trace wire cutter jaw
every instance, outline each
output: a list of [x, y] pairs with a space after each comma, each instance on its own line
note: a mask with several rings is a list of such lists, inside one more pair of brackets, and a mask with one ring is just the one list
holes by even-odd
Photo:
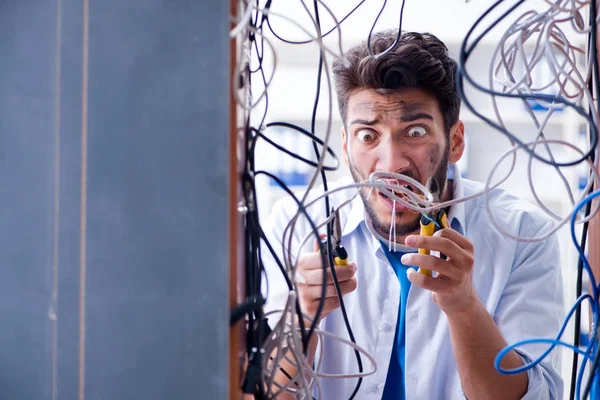
[[[347, 259], [348, 257], [347, 251], [345, 249], [341, 244], [341, 240], [342, 234], [341, 224], [339, 216], [339, 211], [332, 208], [333, 219], [330, 222], [332, 242], [332, 247], [333, 251], [334, 261], [336, 265], [347, 265], [348, 263]], [[326, 242], [326, 238], [324, 241]]]

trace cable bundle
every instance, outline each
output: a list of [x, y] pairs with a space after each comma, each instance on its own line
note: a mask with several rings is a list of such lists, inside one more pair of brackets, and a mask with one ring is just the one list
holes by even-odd
[[[578, 370], [577, 356], [574, 361], [571, 398], [579, 398], [585, 367], [593, 360], [591, 376], [583, 392], [586, 399], [598, 362], [598, 289], [584, 253], [587, 224], [599, 209], [591, 207], [591, 199], [600, 194], [591, 190], [600, 180], [594, 166], [598, 138], [597, 129], [598, 115], [593, 93], [598, 93], [598, 73], [595, 34], [597, 21], [592, 16], [586, 24], [584, 14], [597, 15], [595, 2], [572, 0], [546, 1], [547, 8], [521, 11], [527, 1], [518, 0], [497, 18], [493, 18], [502, 0], [497, 1], [477, 20], [466, 36], [460, 51], [458, 88], [464, 103], [473, 113], [508, 138], [512, 145], [498, 160], [488, 177], [484, 190], [471, 196], [440, 203], [435, 202], [427, 187], [401, 174], [377, 172], [364, 181], [329, 190], [324, 172], [338, 169], [339, 161], [329, 145], [333, 111], [332, 90], [326, 53], [343, 61], [342, 34], [341, 24], [365, 2], [361, 1], [346, 15], [338, 20], [324, 0], [300, 1], [312, 24], [310, 28], [304, 27], [292, 16], [272, 10], [273, 1], [239, 1], [235, 28], [229, 33], [239, 41], [234, 80], [234, 95], [243, 112], [242, 191], [244, 197], [246, 302], [232, 313], [232, 324], [245, 316], [247, 320], [247, 348], [248, 364], [243, 385], [244, 392], [261, 399], [275, 398], [286, 390], [300, 399], [321, 398], [319, 377], [357, 379], [352, 399], [359, 390], [363, 377], [376, 370], [375, 360], [357, 344], [348, 320], [331, 259], [331, 240], [329, 195], [338, 191], [352, 189], [356, 195], [361, 188], [376, 188], [396, 202], [412, 210], [424, 213], [483, 196], [491, 222], [506, 236], [516, 240], [543, 241], [569, 222], [573, 241], [580, 255], [578, 271], [578, 298], [556, 338], [530, 340], [511, 345], [498, 355], [496, 366], [502, 373], [518, 373], [534, 366], [557, 345], [570, 347], [586, 361]], [[278, 121], [266, 123], [269, 103], [269, 86], [277, 70], [277, 55], [271, 37], [294, 45], [315, 45], [315, 60], [317, 64], [316, 88], [310, 131], [288, 122]], [[314, 319], [302, 314], [297, 296], [296, 271], [299, 254], [292, 254], [292, 239], [297, 222], [303, 216], [313, 230], [301, 242], [300, 248], [312, 239], [319, 243], [323, 269], [332, 273], [350, 341], [318, 329], [317, 323], [323, 310], [326, 274], [323, 274], [322, 299]], [[518, 237], [504, 231], [496, 221], [487, 201], [489, 191], [505, 182], [514, 169], [519, 149], [528, 154], [528, 177], [533, 197], [539, 205], [556, 223], [552, 229], [535, 238]], [[262, 229], [258, 213], [255, 179], [262, 174], [275, 182], [297, 203], [297, 211], [286, 228], [279, 248], [269, 241]], [[259, 139], [315, 169], [303, 196], [298, 197], [275, 175], [255, 168], [255, 149]], [[354, 348], [359, 372], [353, 375], [329, 375], [320, 371], [320, 360], [315, 366], [306, 359], [308, 345], [313, 335], [342, 342]], [[573, 208], [567, 216], [556, 215], [543, 203], [535, 190], [531, 174], [533, 159], [552, 166], [560, 177]], [[546, 138], [544, 132], [553, 114], [569, 108], [586, 120], [589, 127], [589, 142], [584, 150], [564, 141]], [[261, 308], [265, 302], [261, 290], [264, 270], [262, 253], [266, 248], [279, 267], [290, 292], [284, 308], [266, 316]], [[502, 21], [511, 21], [494, 50], [487, 85], [476, 82], [468, 72], [469, 58], [479, 43]], [[525, 142], [507, 128], [497, 98], [506, 98], [522, 103], [537, 131], [534, 141]], [[548, 350], [538, 360], [518, 370], [506, 371], [499, 367], [500, 360], [509, 350], [535, 341], [549, 344]], [[294, 130], [311, 139], [316, 161], [312, 161], [277, 143], [269, 134], [268, 127], [283, 127]], [[561, 169], [587, 162], [589, 169], [589, 179], [583, 195], [577, 201]], [[581, 303], [590, 301], [594, 328], [591, 342], [585, 350], [578, 349]], [[289, 41], [272, 30], [271, 18], [281, 19], [301, 30], [310, 39], [301, 41]], [[489, 96], [495, 119], [486, 116], [472, 104], [465, 92], [465, 84]], [[316, 111], [322, 96], [320, 89], [323, 77], [326, 83], [327, 120], [325, 131], [320, 138], [316, 131]], [[573, 346], [560, 340], [571, 315], [576, 316], [576, 334]], [[589, 49], [583, 49], [570, 42], [567, 27], [582, 36], [589, 36]], [[552, 150], [559, 145], [578, 155], [572, 159], [558, 161]], [[324, 207], [326, 218], [322, 221], [312, 221], [308, 211], [311, 207]], [[493, 180], [498, 167], [508, 157], [511, 161], [510, 171], [500, 179]], [[581, 295], [583, 270], [591, 277], [592, 294]], [[536, 70], [543, 67], [552, 72], [548, 81], [538, 82], [533, 78]], [[323, 32], [319, 17], [323, 11], [334, 21], [334, 27]], [[409, 183], [424, 194], [420, 197], [406, 188], [392, 183], [394, 179]], [[336, 49], [324, 45], [322, 38], [331, 34], [338, 36]], [[273, 378], [278, 371], [289, 376], [291, 382], [283, 387]], [[297, 372], [293, 377], [279, 366], [283, 359], [296, 368]], [[320, 179], [324, 193], [316, 197], [309, 194]], [[584, 223], [581, 245], [576, 238], [575, 225]], [[385, 0], [367, 39], [369, 44], [376, 23], [386, 6]], [[325, 226], [329, 240], [321, 242], [318, 230]], [[393, 46], [378, 55], [368, 46], [372, 57], [381, 57], [397, 44], [397, 39]], [[278, 321], [272, 330], [266, 321], [269, 316]], [[537, 105], [547, 109], [542, 117], [534, 109]], [[327, 154], [335, 161], [334, 165], [325, 165]], [[392, 229], [387, 240], [395, 243], [395, 233]], [[398, 25], [401, 32], [403, 1]], [[333, 208], [341, 209], [353, 198]], [[557, 89], [556, 93], [548, 94], [548, 88]], [[478, 28], [483, 32], [477, 36], [473, 34]], [[584, 57], [584, 65], [577, 60]], [[266, 66], [265, 59], [273, 60]]]
[[[598, 330], [598, 294], [599, 290], [584, 252], [588, 221], [598, 212], [598, 206], [591, 210], [591, 200], [600, 194], [592, 191], [599, 179], [595, 165], [598, 137], [597, 131], [598, 111], [592, 92], [598, 94], [598, 72], [596, 46], [596, 2], [571, 0], [563, 1], [546, 1], [547, 8], [517, 12], [528, 3], [522, 0], [514, 2], [498, 19], [488, 17], [498, 10], [501, 1], [497, 1], [478, 19], [469, 31], [461, 48], [460, 59], [459, 86], [464, 103], [473, 113], [509, 138], [513, 146], [504, 154], [493, 168], [486, 183], [486, 198], [492, 177], [501, 161], [512, 155], [511, 172], [515, 162], [516, 152], [523, 149], [528, 155], [528, 177], [531, 190], [538, 205], [557, 222], [554, 228], [535, 238], [517, 237], [502, 231], [504, 235], [517, 240], [539, 241], [545, 239], [569, 222], [571, 237], [580, 257], [577, 281], [577, 298], [555, 338], [528, 339], [506, 347], [496, 358], [496, 367], [501, 373], [514, 374], [525, 371], [536, 365], [558, 345], [569, 347], [575, 352], [570, 398], [588, 398], [592, 381], [597, 380]], [[573, 208], [567, 217], [560, 217], [547, 208], [536, 194], [531, 177], [532, 163], [534, 159], [554, 167], [562, 181]], [[583, 150], [566, 141], [545, 139], [544, 131], [554, 112], [569, 108], [586, 119], [589, 130], [589, 144]], [[502, 36], [494, 52], [487, 87], [475, 81], [468, 73], [467, 64], [472, 52], [484, 37], [502, 21], [512, 21]], [[536, 139], [526, 144], [507, 129], [497, 103], [497, 97], [510, 98], [521, 102], [537, 128]], [[505, 370], [500, 367], [500, 361], [511, 349], [532, 343], [548, 343], [548, 348], [540, 357], [524, 367], [513, 370]], [[575, 165], [581, 163], [588, 163], [590, 178], [580, 199], [576, 201], [561, 168]], [[486, 117], [473, 106], [464, 90], [464, 82], [491, 97], [496, 120]], [[588, 300], [592, 313], [593, 329], [589, 344], [585, 350], [579, 349], [581, 304]], [[577, 158], [566, 161], [556, 161], [549, 144], [562, 146], [577, 152]], [[576, 34], [589, 36], [589, 45], [587, 51], [571, 43], [565, 31], [570, 27]], [[572, 315], [576, 315], [574, 346], [560, 340]], [[551, 78], [544, 82], [533, 82], [534, 71], [543, 67], [551, 71]], [[590, 280], [591, 294], [582, 294], [582, 270], [586, 271]], [[584, 373], [591, 359], [595, 359], [582, 397], [580, 395]], [[575, 229], [577, 223], [584, 223], [581, 245], [577, 239]], [[541, 119], [533, 109], [534, 104], [547, 110]], [[502, 230], [495, 220], [486, 200], [488, 215], [497, 229]], [[588, 56], [584, 65], [577, 64], [578, 55]], [[585, 24], [583, 15], [586, 11], [591, 16], [589, 24]], [[483, 33], [473, 38], [474, 30], [483, 28]], [[583, 363], [578, 370], [578, 353], [583, 356]], [[518, 65], [524, 71], [519, 75], [514, 72]], [[529, 52], [525, 50], [526, 42], [533, 47]], [[557, 89], [556, 93], [547, 94], [549, 88]], [[493, 22], [484, 25], [486, 19]], [[584, 215], [579, 211], [586, 207]]]

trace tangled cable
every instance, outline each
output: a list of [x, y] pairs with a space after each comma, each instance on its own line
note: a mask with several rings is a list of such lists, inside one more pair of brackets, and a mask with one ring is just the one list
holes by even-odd
[[[465, 94], [463, 81], [459, 80], [459, 89], [465, 105], [476, 115], [509, 138], [514, 147], [503, 154], [486, 181], [486, 208], [492, 224], [505, 235], [514, 239], [531, 241], [544, 240], [565, 224], [570, 223], [571, 238], [580, 258], [577, 281], [577, 298], [555, 338], [528, 339], [508, 346], [497, 355], [495, 366], [500, 373], [513, 374], [523, 372], [535, 366], [557, 346], [566, 346], [574, 351], [570, 398], [587, 399], [592, 383], [597, 384], [597, 361], [593, 364], [582, 398], [580, 394], [585, 370], [591, 359], [598, 359], [598, 288], [583, 249], [589, 220], [598, 212], [598, 206], [591, 208], [591, 202], [600, 192], [591, 193], [594, 186], [598, 187], [599, 178], [595, 166], [598, 138], [598, 110], [593, 93], [598, 94], [598, 71], [596, 47], [596, 3], [592, 1], [546, 1], [547, 8], [516, 13], [519, 7], [527, 3], [523, 0], [515, 1], [499, 18], [490, 18], [501, 2], [497, 1], [476, 21], [466, 36], [461, 49], [459, 74], [471, 87], [490, 96], [496, 121], [480, 113]], [[528, 175], [529, 185], [536, 202], [551, 218], [558, 222], [552, 229], [535, 238], [516, 237], [504, 231], [494, 218], [487, 199], [490, 182], [500, 162], [511, 155], [513, 171], [517, 150], [522, 150], [528, 154]], [[547, 208], [536, 194], [531, 175], [533, 159], [552, 166], [560, 176], [573, 209], [564, 217], [558, 216]], [[585, 119], [589, 130], [589, 141], [583, 150], [563, 140], [548, 140], [543, 133], [554, 113], [570, 109]], [[494, 51], [487, 88], [476, 81], [468, 74], [468, 59], [477, 45], [501, 21], [511, 21]], [[506, 127], [496, 99], [500, 97], [509, 98], [522, 103], [537, 129], [535, 140], [526, 144]], [[546, 343], [550, 346], [540, 357], [521, 368], [508, 371], [500, 367], [501, 360], [509, 351], [533, 343]], [[576, 200], [561, 168], [580, 164], [588, 163], [588, 180], [580, 198]], [[579, 348], [581, 306], [585, 299], [589, 301], [592, 314], [592, 333], [585, 351]], [[559, 145], [572, 150], [578, 155], [574, 160], [556, 161], [549, 144]], [[565, 33], [568, 26], [577, 34], [588, 38], [588, 50], [578, 47]], [[561, 340], [566, 326], [575, 314], [575, 333], [573, 346]], [[582, 270], [588, 273], [592, 294], [582, 294]], [[543, 68], [551, 72], [547, 81], [534, 82], [535, 71]], [[581, 246], [575, 234], [575, 225], [584, 223]], [[541, 121], [533, 110], [534, 106], [547, 110]], [[590, 16], [589, 26], [585, 25], [583, 14], [586, 10]], [[473, 38], [473, 32], [483, 26], [483, 33]], [[578, 368], [578, 354], [583, 356], [583, 364]], [[584, 63], [578, 62], [578, 58], [584, 58]], [[584, 215], [579, 211], [586, 206]], [[486, 19], [493, 22], [484, 25]]]
[[[593, 93], [598, 94], [598, 71], [596, 49], [596, 7], [594, 2], [575, 0], [545, 0], [547, 7], [517, 12], [528, 2], [517, 0], [497, 17], [499, 0], [483, 13], [466, 35], [460, 51], [457, 86], [464, 104], [470, 111], [509, 139], [512, 145], [495, 163], [482, 191], [473, 195], [437, 203], [427, 187], [403, 174], [376, 172], [365, 181], [329, 189], [324, 172], [338, 169], [339, 161], [329, 145], [332, 125], [333, 97], [327, 55], [343, 60], [342, 23], [363, 6], [363, 0], [339, 20], [324, 0], [312, 0], [312, 8], [303, 0], [299, 0], [313, 25], [308, 29], [287, 13], [273, 10], [273, 0], [239, 0], [230, 36], [238, 41], [233, 93], [243, 116], [239, 133], [243, 148], [240, 154], [243, 168], [241, 172], [245, 234], [245, 295], [247, 300], [237, 311], [235, 320], [245, 317], [247, 321], [246, 349], [248, 364], [242, 386], [245, 393], [253, 394], [257, 399], [272, 399], [284, 392], [290, 392], [300, 399], [321, 398], [320, 378], [357, 379], [351, 399], [357, 395], [363, 378], [376, 370], [375, 360], [354, 339], [331, 259], [331, 233], [328, 223], [332, 217], [329, 196], [335, 192], [352, 189], [356, 196], [362, 188], [376, 189], [397, 203], [411, 210], [424, 213], [483, 196], [490, 221], [502, 234], [515, 240], [543, 241], [569, 222], [573, 241], [580, 255], [578, 271], [578, 298], [556, 339], [533, 339], [511, 345], [497, 356], [497, 369], [504, 373], [518, 373], [533, 367], [557, 345], [570, 346], [587, 361], [594, 361], [584, 392], [586, 398], [598, 364], [598, 289], [584, 253], [588, 221], [597, 213], [599, 206], [591, 208], [591, 199], [599, 195], [591, 189], [600, 182], [595, 166], [598, 137], [597, 128], [598, 112]], [[318, 70], [310, 131], [288, 122], [276, 121], [266, 123], [269, 106], [269, 88], [277, 70], [277, 53], [271, 38], [290, 44], [314, 46]], [[350, 340], [319, 330], [317, 324], [323, 309], [326, 274], [323, 274], [322, 300], [313, 319], [303, 314], [297, 296], [297, 264], [300, 254], [292, 251], [294, 232], [300, 218], [306, 219], [312, 231], [300, 241], [299, 250], [312, 239], [319, 243], [323, 271], [331, 271]], [[518, 151], [528, 154], [527, 176], [534, 201], [556, 222], [551, 229], [534, 238], [519, 237], [505, 231], [495, 219], [488, 200], [489, 192], [506, 181], [514, 170]], [[296, 202], [297, 212], [284, 230], [280, 249], [270, 243], [260, 224], [255, 179], [261, 175], [269, 177]], [[257, 141], [262, 141], [315, 169], [303, 194], [300, 198], [275, 174], [256, 169], [255, 153]], [[307, 346], [314, 335], [343, 343], [354, 348], [359, 374], [339, 375], [322, 373], [320, 361], [315, 365], [307, 361]], [[567, 215], [559, 215], [549, 209], [536, 192], [532, 174], [534, 160], [552, 166], [563, 184], [572, 209]], [[266, 316], [261, 308], [265, 301], [261, 291], [264, 277], [263, 250], [268, 251], [282, 273], [289, 291], [285, 307]], [[569, 111], [586, 121], [589, 129], [589, 140], [583, 149], [565, 141], [547, 138], [544, 133], [550, 120], [558, 113]], [[477, 46], [501, 21], [509, 22], [492, 55], [487, 83], [478, 82], [469, 74], [470, 58]], [[525, 141], [508, 128], [497, 98], [521, 102], [537, 133], [532, 141]], [[512, 349], [535, 341], [549, 343], [549, 348], [538, 360], [518, 370], [505, 372], [499, 365], [501, 358]], [[272, 127], [282, 127], [296, 131], [313, 141], [314, 160], [309, 159], [278, 143], [269, 133]], [[590, 301], [595, 326], [587, 349], [579, 349], [580, 306], [586, 300]], [[572, 190], [562, 169], [583, 163], [588, 165], [587, 183], [579, 198]], [[494, 118], [487, 116], [473, 105], [465, 91], [465, 85], [490, 97]], [[327, 114], [326, 128], [319, 138], [315, 126], [317, 107], [322, 96], [321, 79], [325, 79]], [[308, 39], [288, 40], [275, 31], [271, 22], [276, 19], [298, 28]], [[384, 1], [367, 39], [370, 56], [378, 59], [399, 43], [404, 5], [403, 0], [398, 23], [398, 37], [391, 47], [375, 55], [370, 46], [371, 33], [388, 2]], [[574, 359], [571, 398], [579, 398], [586, 362], [579, 369]], [[576, 321], [576, 333], [573, 346], [560, 340], [567, 323], [574, 314]], [[322, 221], [312, 221], [308, 209], [324, 205], [326, 218]], [[593, 283], [592, 294], [582, 294], [582, 271], [586, 271]], [[568, 29], [583, 38], [588, 37], [589, 45], [586, 50], [572, 41]], [[555, 155], [557, 145], [577, 156], [566, 161]], [[334, 22], [333, 28], [322, 30], [320, 12], [326, 13]], [[495, 179], [497, 169], [508, 158], [511, 166], [505, 176]], [[323, 37], [337, 34], [337, 45], [333, 48], [324, 44]], [[277, 372], [287, 374], [290, 382], [283, 386], [274, 380]], [[279, 366], [283, 359], [298, 371], [291, 376]], [[574, 234], [577, 223], [585, 225], [581, 245]], [[549, 78], [540, 82], [534, 77], [541, 68], [550, 71]], [[320, 179], [324, 190], [317, 196], [309, 196]], [[395, 182], [408, 182], [420, 191], [420, 195]], [[318, 232], [326, 227], [328, 239], [322, 243]], [[391, 229], [386, 240], [395, 244], [395, 230]], [[278, 321], [272, 329], [266, 321], [269, 316]], [[352, 201], [352, 197], [334, 208], [340, 209]], [[583, 17], [587, 11], [591, 16], [588, 24]], [[546, 109], [543, 117], [534, 108]]]

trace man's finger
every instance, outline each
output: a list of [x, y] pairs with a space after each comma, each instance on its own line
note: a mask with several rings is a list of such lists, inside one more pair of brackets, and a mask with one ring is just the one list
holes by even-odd
[[441, 237], [446, 238], [450, 240], [455, 243], [463, 249], [471, 251], [473, 247], [472, 243], [463, 235], [452, 229], [446, 228], [438, 231], [434, 233], [433, 237]]
[[[313, 320], [320, 302], [312, 300], [308, 302], [301, 302], [301, 308], [302, 312], [308, 315]], [[325, 299], [323, 306], [323, 312], [326, 314], [331, 310], [335, 309], [339, 307], [339, 301], [337, 297], [330, 297]], [[310, 322], [307, 322], [306, 325], [310, 327]], [[321, 317], [324, 315], [322, 313]]]
[[407, 272], [407, 277], [412, 284], [427, 290], [434, 292], [441, 291], [448, 282], [438, 278], [434, 278], [420, 273], [413, 269], [409, 269]]
[[302, 273], [302, 271], [307, 270], [323, 269], [323, 262], [324, 254], [318, 253], [311, 253], [304, 255], [298, 260], [297, 269], [298, 272]]
[[421, 248], [433, 251], [437, 251], [454, 260], [458, 261], [459, 264], [463, 264], [467, 261], [466, 250], [449, 238], [440, 236], [438, 233], [443, 231], [439, 231], [433, 236], [412, 235], [406, 238], [407, 244], [415, 248]]
[[462, 271], [450, 261], [447, 261], [434, 256], [414, 253], [410, 253], [402, 256], [401, 262], [405, 265], [414, 266], [429, 270], [432, 270], [451, 279], [458, 279], [462, 276]]
[[[342, 282], [346, 281], [350, 279], [355, 275], [357, 267], [354, 263], [349, 263], [348, 265], [338, 266], [334, 266], [338, 282]], [[303, 283], [310, 285], [321, 285], [323, 281], [323, 272], [322, 268], [320, 269], [305, 270], [301, 273], [304, 279]], [[333, 277], [329, 268], [328, 268], [326, 272], [326, 283], [333, 283]]]
[[[299, 284], [299, 288], [302, 296], [306, 299], [311, 300], [316, 300], [321, 299], [322, 293], [322, 285], [311, 285]], [[342, 295], [352, 292], [357, 286], [357, 282], [355, 278], [339, 283], [339, 287]], [[337, 295], [336, 289], [334, 284], [329, 284], [325, 286], [325, 297], [327, 298], [336, 297]]]

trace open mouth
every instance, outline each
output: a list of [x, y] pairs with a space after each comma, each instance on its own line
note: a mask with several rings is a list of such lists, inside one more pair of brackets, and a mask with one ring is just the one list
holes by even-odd
[[[409, 190], [409, 191], [418, 195], [420, 194], [420, 191], [415, 189], [412, 185], [408, 184], [409, 183], [395, 181], [391, 182], [392, 181], [388, 181], [386, 182], [392, 184], [395, 186], [399, 186]], [[406, 197], [406, 193], [398, 190], [396, 190], [388, 189], [391, 190], [397, 196], [401, 198]], [[387, 196], [381, 192], [378, 192], [384, 197], [388, 198], [388, 196]]]
[[[396, 210], [396, 212], [403, 212], [409, 209], [402, 203], [396, 200], [391, 198], [387, 195], [381, 191], [377, 191], [379, 196], [383, 202], [383, 204], [387, 206], [387, 208]], [[409, 190], [409, 191], [418, 195], [421, 191], [416, 190], [413, 186], [407, 183], [403, 182], [393, 181], [394, 182], [386, 181], [389, 183], [393, 184], [393, 185], [402, 187]], [[400, 198], [406, 199], [406, 201], [410, 201], [405, 192], [397, 190], [391, 190], [395, 195]]]

